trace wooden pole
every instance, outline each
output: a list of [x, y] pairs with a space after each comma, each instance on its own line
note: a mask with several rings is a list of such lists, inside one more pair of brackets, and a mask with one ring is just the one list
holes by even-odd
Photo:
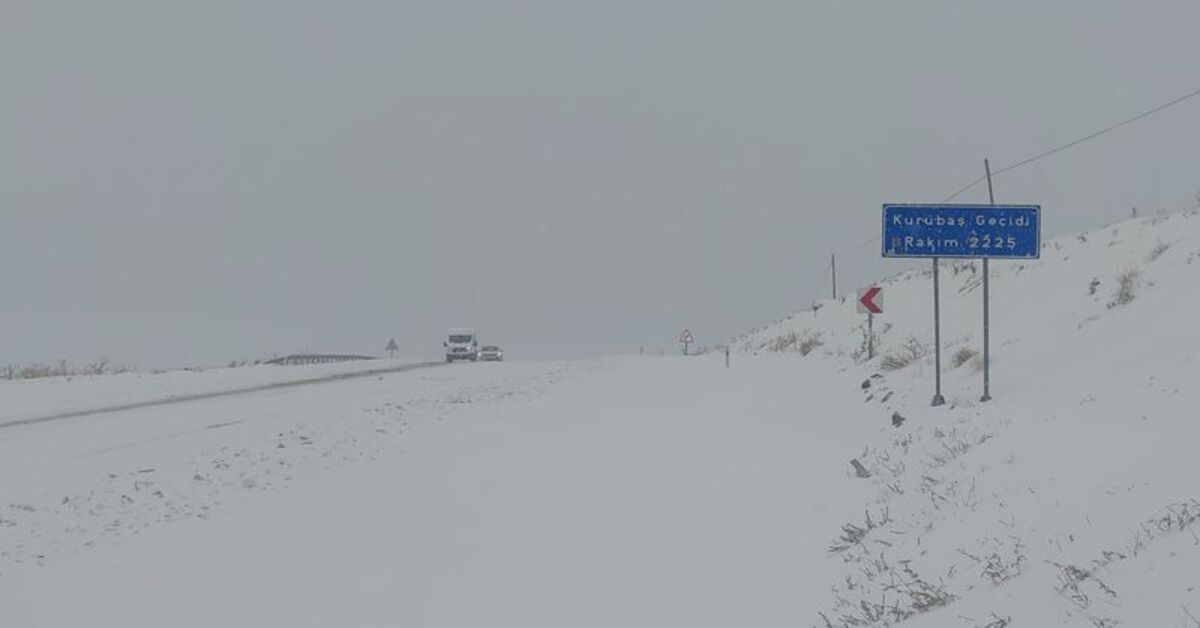
[[831, 276], [832, 296], [833, 300], [837, 300], [837, 289], [836, 266], [836, 261], [835, 254], [831, 253]]

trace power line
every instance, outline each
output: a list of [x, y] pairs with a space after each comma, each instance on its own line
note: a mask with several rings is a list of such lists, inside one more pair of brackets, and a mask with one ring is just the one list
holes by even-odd
[[[1151, 116], [1200, 95], [1200, 87], [1174, 99], [1158, 105], [1131, 117], [1110, 125], [1066, 143], [1037, 153], [1029, 157], [991, 172], [994, 178], [999, 175], [1035, 162], [1102, 136], [1132, 123]], [[988, 178], [983, 174], [941, 201], [941, 203], [949, 202], [983, 182]], [[879, 235], [838, 251], [844, 254], [853, 253], [869, 245], [877, 243], [882, 239]], [[1183, 210], [1200, 209], [1200, 200], [1195, 206]], [[827, 263], [825, 270], [830, 269]]]
[[[1037, 153], [1029, 157], [1003, 167], [992, 172], [993, 179], [997, 176], [1053, 155], [1094, 139], [1132, 123], [1148, 117], [1200, 95], [1200, 87], [1174, 99], [1158, 105], [1131, 117], [1110, 125], [1066, 143]], [[987, 179], [986, 175], [981, 175], [939, 202], [944, 203], [949, 202], [983, 182]], [[879, 241], [878, 236], [848, 248], [844, 252], [852, 252]]]
[[986, 179], [986, 174], [977, 178], [965, 186], [961, 188], [949, 196], [941, 200], [940, 203], [946, 203], [956, 198], [960, 195], [973, 188], [982, 182]]
[[[1037, 153], [1027, 158], [996, 170], [992, 174], [993, 178], [1002, 174], [1048, 157], [1116, 130], [1127, 125], [1155, 114], [1200, 95], [1200, 88], [1161, 104], [1138, 114], [1066, 143]], [[942, 201], [946, 202], [950, 201], [984, 181], [987, 176], [980, 176]]]

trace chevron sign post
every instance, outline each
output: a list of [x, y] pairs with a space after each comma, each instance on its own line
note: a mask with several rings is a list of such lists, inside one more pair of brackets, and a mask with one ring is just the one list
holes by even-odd
[[866, 342], [868, 353], [868, 359], [874, 359], [874, 348], [873, 319], [874, 315], [883, 313], [882, 304], [882, 289], [878, 285], [858, 289], [857, 312], [867, 314], [867, 325]]

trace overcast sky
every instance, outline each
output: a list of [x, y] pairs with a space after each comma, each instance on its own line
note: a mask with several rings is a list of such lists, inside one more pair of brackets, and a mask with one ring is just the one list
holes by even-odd
[[[827, 257], [877, 235], [880, 203], [937, 201], [980, 174], [985, 155], [1002, 166], [1200, 87], [1200, 2], [1178, 1], [733, 2], [613, 0], [587, 2], [220, 0], [4, 1], [0, 25], [0, 364], [101, 357], [145, 368], [219, 362], [306, 350], [380, 353], [391, 336], [410, 354], [436, 355], [447, 326], [470, 325], [517, 356], [578, 356], [668, 348], [686, 325], [701, 343], [714, 343], [803, 306], [827, 292]], [[996, 181], [998, 201], [1042, 203], [1047, 235], [1187, 202], [1200, 190], [1200, 98]], [[868, 245], [838, 259], [846, 289], [901, 268]], [[985, 201], [981, 187], [961, 200]]]

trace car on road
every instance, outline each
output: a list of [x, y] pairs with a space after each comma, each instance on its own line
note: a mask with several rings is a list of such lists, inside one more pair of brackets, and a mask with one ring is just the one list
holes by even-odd
[[479, 359], [483, 361], [503, 361], [504, 352], [500, 347], [492, 345], [493, 346], [485, 346], [480, 349], [479, 354]]
[[448, 363], [457, 360], [465, 360], [476, 361], [478, 357], [478, 341], [476, 331], [470, 328], [451, 328], [447, 334], [447, 340], [443, 343], [446, 350], [446, 359]]

